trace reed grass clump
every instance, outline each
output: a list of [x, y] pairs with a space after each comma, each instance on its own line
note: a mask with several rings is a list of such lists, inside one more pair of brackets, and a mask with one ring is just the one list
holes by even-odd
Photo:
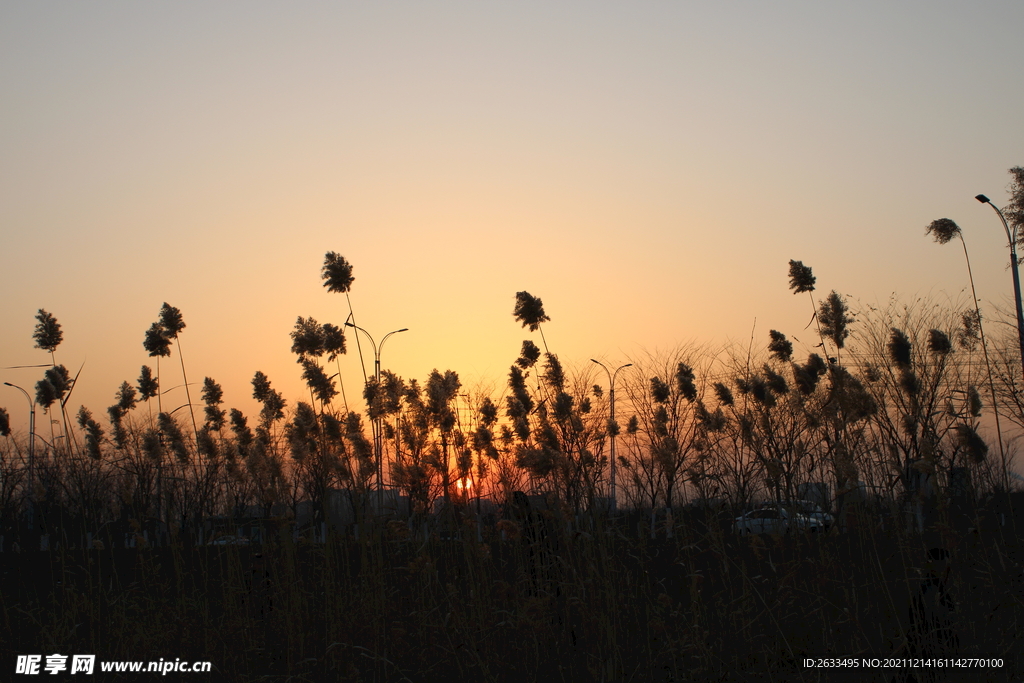
[[[986, 419], [995, 406], [993, 382], [972, 359], [981, 332], [978, 306], [901, 305], [857, 310], [834, 290], [818, 304], [810, 267], [790, 261], [790, 289], [810, 295], [820, 343], [798, 355], [787, 335], [772, 329], [760, 350], [685, 346], [623, 364], [624, 430], [592, 364], [579, 368], [549, 350], [542, 325], [551, 321], [538, 297], [518, 291], [512, 317], [543, 343], [524, 340], [501, 392], [472, 389], [452, 370], [434, 370], [422, 384], [378, 367], [364, 385], [365, 412], [350, 409], [339, 380], [345, 328], [299, 317], [290, 336], [309, 398], [288, 402], [258, 370], [251, 383], [261, 410], [253, 427], [238, 409], [224, 406], [222, 386], [205, 376], [203, 429], [196, 424], [182, 360], [186, 412], [162, 409], [159, 362], [185, 327], [180, 312], [165, 304], [142, 345], [158, 365], [116, 389], [107, 430], [84, 405], [77, 414], [84, 444], [66, 427], [61, 448], [36, 448], [37, 434], [11, 433], [9, 413], [0, 411], [0, 658], [33, 653], [95, 653], [103, 661], [210, 660], [224, 681], [805, 681], [838, 680], [838, 674], [804, 665], [815, 658], [997, 657], [1003, 667], [969, 672], [975, 682], [1021, 676], [1022, 558], [1017, 537], [1024, 501], [1008, 489], [1005, 451], [999, 439], [1001, 472], [990, 457]], [[835, 518], [785, 535], [740, 535], [734, 519], [766, 502], [794, 509], [798, 498], [813, 498]], [[64, 407], [77, 379], [53, 361], [37, 389], [41, 405]], [[329, 251], [321, 273], [325, 288], [349, 296], [352, 264]], [[57, 321], [41, 310], [34, 340], [52, 354], [62, 335]], [[859, 670], [858, 680], [890, 680], [898, 671]], [[921, 669], [913, 680], [943, 680], [944, 671]], [[984, 406], [976, 386], [987, 378], [993, 401]], [[334, 375], [320, 361], [339, 363]]]

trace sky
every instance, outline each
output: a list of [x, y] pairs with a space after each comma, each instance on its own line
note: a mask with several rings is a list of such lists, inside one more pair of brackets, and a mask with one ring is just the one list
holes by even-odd
[[[858, 306], [898, 297], [960, 297], [968, 283], [961, 250], [926, 238], [925, 228], [935, 218], [952, 217], [965, 231], [983, 310], [1010, 306], [1012, 292], [1005, 236], [994, 212], [973, 199], [980, 192], [1005, 205], [1010, 166], [1024, 165], [1023, 98], [1017, 49], [1024, 2], [884, 2], [855, 3], [453, 2], [0, 3], [0, 379], [32, 390], [43, 369], [7, 369], [50, 361], [31, 339], [38, 308], [57, 316], [65, 335], [55, 359], [81, 375], [69, 408], [83, 404], [103, 417], [118, 386], [152, 363], [141, 341], [165, 301], [181, 310], [186, 326], [179, 341], [191, 383], [210, 376], [223, 386], [226, 406], [256, 412], [250, 381], [261, 370], [293, 405], [304, 393], [289, 334], [299, 316], [341, 325], [349, 313], [345, 296], [325, 290], [319, 275], [326, 251], [340, 252], [355, 266], [351, 300], [356, 322], [378, 340], [402, 327], [382, 348], [382, 365], [407, 378], [425, 379], [432, 369], [457, 371], [467, 388], [499, 386], [528, 334], [512, 317], [517, 290], [541, 297], [551, 321], [544, 326], [549, 347], [570, 365], [587, 366], [591, 357], [614, 365], [686, 343], [766, 345], [770, 328], [799, 337], [810, 318], [809, 302], [788, 290], [788, 260], [799, 259], [814, 269], [820, 294], [835, 288]], [[361, 374], [352, 337], [340, 369], [349, 403], [358, 405]], [[168, 404], [185, 403], [176, 356], [162, 365]], [[15, 389], [0, 386], [0, 401], [17, 425], [26, 422], [27, 404]]]

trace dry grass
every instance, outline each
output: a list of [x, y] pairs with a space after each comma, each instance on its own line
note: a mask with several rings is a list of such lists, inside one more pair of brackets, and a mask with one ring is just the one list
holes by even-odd
[[[908, 656], [919, 639], [911, 605], [935, 567], [926, 562], [926, 536], [866, 528], [821, 536], [737, 538], [713, 520], [706, 527], [681, 518], [672, 538], [637, 535], [639, 517], [570, 525], [552, 516], [525, 525], [518, 540], [502, 540], [484, 528], [482, 543], [470, 518], [456, 540], [414, 538], [401, 524], [381, 525], [358, 540], [337, 534], [325, 545], [294, 543], [286, 525], [264, 547], [215, 547], [2, 554], [1, 652], [7, 663], [18, 653], [94, 653], [103, 660], [176, 658], [212, 661], [218, 672], [212, 680], [241, 681], [751, 681], [902, 680], [894, 670], [812, 672], [801, 664], [805, 657], [846, 655], [860, 657]], [[972, 682], [1020, 680], [1024, 583], [1020, 543], [1008, 526], [992, 526], [979, 534], [947, 530], [942, 542], [952, 550], [944, 586], [954, 603], [949, 626], [959, 642], [946, 655], [1003, 657], [1006, 669], [969, 671]], [[961, 672], [948, 670], [919, 680], [957, 680]]]

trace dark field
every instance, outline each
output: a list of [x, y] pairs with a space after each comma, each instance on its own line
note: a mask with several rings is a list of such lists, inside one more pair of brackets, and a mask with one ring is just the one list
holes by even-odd
[[[97, 660], [210, 660], [213, 674], [169, 674], [163, 680], [286, 681], [733, 681], [920, 680], [1020, 681], [1024, 675], [1021, 638], [1024, 633], [1024, 553], [1015, 530], [1024, 519], [982, 520], [979, 532], [945, 526], [924, 535], [878, 528], [867, 519], [843, 532], [738, 538], [719, 519], [677, 519], [670, 539], [662, 523], [652, 539], [646, 516], [567, 521], [550, 514], [526, 522], [479, 528], [471, 517], [449, 532], [414, 539], [405, 523], [394, 520], [356, 538], [335, 533], [326, 544], [294, 543], [290, 527], [282, 523], [262, 546], [189, 547], [185, 542], [162, 548], [0, 553], [3, 619], [0, 623], [0, 653], [7, 680], [30, 678], [10, 675], [17, 654], [97, 654]], [[802, 660], [817, 657], [1001, 657], [1000, 669], [921, 669], [911, 679], [900, 669], [808, 669]], [[144, 680], [157, 674], [104, 674], [111, 680]], [[947, 549], [948, 560], [927, 555], [935, 544]]]

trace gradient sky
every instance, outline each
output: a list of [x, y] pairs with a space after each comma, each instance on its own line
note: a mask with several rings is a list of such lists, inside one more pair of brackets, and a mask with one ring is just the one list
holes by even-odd
[[[326, 251], [338, 251], [355, 265], [352, 298], [358, 323], [377, 337], [408, 326], [384, 348], [384, 366], [421, 381], [434, 368], [457, 370], [467, 385], [502, 379], [527, 334], [511, 317], [517, 290], [540, 295], [552, 320], [545, 328], [550, 348], [571, 364], [599, 357], [614, 363], [690, 340], [718, 343], [754, 338], [763, 346], [772, 327], [799, 337], [810, 316], [808, 300], [788, 292], [788, 259], [812, 265], [822, 294], [834, 289], [864, 303], [928, 295], [958, 297], [968, 282], [960, 250], [935, 244], [923, 232], [934, 218], [951, 217], [965, 230], [982, 305], [1010, 305], [1011, 283], [1002, 228], [993, 212], [972, 198], [982, 192], [1005, 205], [1008, 167], [1024, 164], [1024, 89], [1020, 88], [1019, 28], [1024, 25], [1024, 2], [719, 3], [495, 2], [379, 3], [0, 3], [0, 367], [48, 362], [31, 337], [39, 307], [56, 315], [66, 334], [56, 360], [83, 374], [72, 402], [104, 415], [121, 380], [135, 381], [148, 358], [141, 342], [164, 300], [181, 309], [187, 326], [181, 338], [190, 380], [211, 376], [224, 386], [226, 403], [253, 413], [250, 380], [261, 369], [293, 404], [304, 395], [289, 336], [298, 315], [340, 325], [348, 313], [343, 297], [322, 288], [319, 272]], [[42, 370], [0, 370], [0, 379], [32, 389]], [[349, 399], [359, 392], [358, 362], [352, 353], [342, 361]], [[3, 386], [0, 402], [23, 425], [24, 398]], [[165, 364], [165, 389], [180, 383], [180, 374]]]

